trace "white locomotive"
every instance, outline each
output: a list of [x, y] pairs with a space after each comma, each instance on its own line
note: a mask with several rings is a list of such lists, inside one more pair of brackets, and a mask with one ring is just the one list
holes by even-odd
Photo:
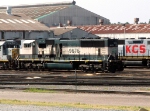
[[[11, 54], [16, 56], [10, 59], [6, 58], [5, 57], [6, 62], [5, 62], [1, 59], [0, 61], [2, 65], [2, 69], [32, 69], [36, 70], [36, 69], [40, 70], [49, 69], [80, 69], [84, 71], [89, 71], [87, 70], [93, 71], [97, 71], [101, 70], [102, 71], [115, 72], [116, 70], [123, 71], [123, 64], [121, 60], [118, 60], [118, 54], [117, 56], [118, 50], [118, 40], [116, 39], [75, 39], [71, 40], [67, 39], [50, 38], [48, 39], [26, 40], [22, 40], [18, 41], [15, 40], [12, 42], [17, 43], [12, 46], [15, 50], [15, 46], [18, 42], [20, 44], [18, 49], [20, 50], [18, 51], [14, 51], [16, 52]], [[1, 49], [4, 51], [10, 49]], [[1, 47], [5, 47], [2, 44]], [[3, 53], [1, 56], [5, 55]], [[5, 54], [8, 55], [10, 54]]]
[[123, 40], [119, 40], [118, 51], [118, 55], [120, 60], [124, 60], [125, 67], [126, 66], [132, 65], [134, 66], [138, 65], [142, 66], [146, 66], [149, 67], [150, 65], [150, 39], [127, 39]]

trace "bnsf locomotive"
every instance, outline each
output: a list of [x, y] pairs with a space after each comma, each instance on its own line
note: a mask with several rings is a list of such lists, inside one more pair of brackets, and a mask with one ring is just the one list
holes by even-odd
[[123, 64], [121, 60], [118, 60], [118, 40], [116, 39], [76, 39], [72, 40], [66, 39], [49, 38], [49, 39], [26, 40], [14, 40], [10, 41], [6, 40], [7, 41], [1, 41], [2, 43], [0, 44], [1, 50], [1, 57], [0, 61], [2, 70], [3, 69], [30, 69], [39, 70], [50, 69], [48, 70], [55, 69], [69, 69], [67, 70], [76, 69], [80, 69], [84, 71], [97, 71], [101, 70], [102, 71], [113, 72], [113, 74], [116, 70], [121, 71], [123, 71]]
[[137, 66], [135, 65], [140, 66], [145, 66], [150, 67], [150, 39], [126, 39], [124, 40], [119, 40], [118, 51], [119, 59], [124, 61], [124, 65], [127, 66]]

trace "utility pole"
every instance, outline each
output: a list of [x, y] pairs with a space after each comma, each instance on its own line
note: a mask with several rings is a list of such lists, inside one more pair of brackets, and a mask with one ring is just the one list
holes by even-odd
[[125, 38], [125, 25], [127, 24], [123, 24], [124, 28], [124, 40]]

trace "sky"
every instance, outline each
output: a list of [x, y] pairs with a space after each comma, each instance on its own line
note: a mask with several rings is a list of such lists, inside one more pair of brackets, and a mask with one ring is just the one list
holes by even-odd
[[[139, 18], [139, 23], [148, 23], [150, 19], [150, 15], [149, 10], [150, 12], [150, 5], [149, 7], [150, 1], [150, 0], [75, 0], [77, 5], [88, 10], [106, 18], [110, 20], [111, 23], [116, 23], [121, 22], [119, 23], [124, 23], [128, 22], [132, 24], [133, 22], [134, 24], [134, 18]], [[30, 4], [47, 3], [55, 2], [70, 1], [70, 2], [74, 0], [1, 0], [0, 6], [11, 6], [15, 5]]]

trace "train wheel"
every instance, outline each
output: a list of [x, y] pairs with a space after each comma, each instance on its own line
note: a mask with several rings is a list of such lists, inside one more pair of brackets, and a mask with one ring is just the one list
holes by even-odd
[[109, 71], [109, 72], [114, 73], [116, 72], [116, 68], [111, 68]]
[[2, 69], [4, 70], [8, 70], [9, 68], [9, 67], [8, 63], [4, 63]]
[[6, 68], [6, 64], [4, 62], [2, 68], [4, 71]]
[[116, 67], [112, 65], [110, 67], [109, 65], [108, 71], [112, 73], [115, 73], [116, 71]]
[[37, 65], [37, 70], [40, 71], [41, 71], [41, 69], [40, 65]]
[[147, 68], [150, 68], [150, 60], [147, 60]]
[[84, 67], [82, 65], [81, 69], [82, 73], [84, 71]]
[[117, 67], [118, 71], [123, 71], [124, 69], [123, 65], [118, 65], [118, 69]]
[[91, 68], [92, 73], [95, 73], [96, 71], [96, 70], [93, 64], [92, 63]]
[[85, 67], [83, 71], [83, 72], [87, 73], [88, 71]]

